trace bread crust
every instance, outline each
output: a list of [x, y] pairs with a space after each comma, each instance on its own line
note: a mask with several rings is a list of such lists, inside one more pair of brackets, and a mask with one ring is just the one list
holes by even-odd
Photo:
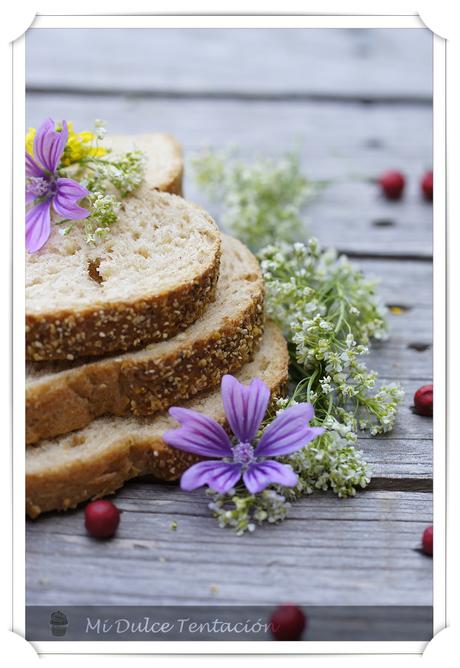
[[[186, 469], [200, 458], [167, 446], [161, 437], [164, 431], [177, 425], [172, 418], [162, 415], [150, 420], [132, 421], [118, 432], [116, 418], [112, 418], [110, 429], [113, 436], [105, 437], [105, 442], [99, 443], [91, 441], [104, 432], [104, 417], [85, 430], [43, 444], [38, 448], [28, 446], [26, 456], [26, 508], [28, 516], [35, 518], [43, 512], [53, 510], [67, 510], [86, 500], [97, 498], [113, 493], [122, 486], [124, 482], [135, 477], [148, 474], [165, 481], [177, 480]], [[253, 362], [246, 364], [237, 376], [242, 382], [247, 383], [256, 376], [262, 379], [270, 388], [272, 399], [282, 394], [286, 386], [288, 373], [288, 354], [286, 344], [278, 328], [269, 322], [260, 348]], [[203, 411], [227, 427], [220, 397], [220, 391], [205, 394], [186, 404], [189, 408]]]
[[216, 386], [224, 374], [236, 372], [253, 357], [263, 333], [264, 319], [263, 309], [264, 291], [263, 280], [257, 260], [239, 241], [224, 236], [223, 241], [225, 260], [233, 267], [232, 259], [238, 257], [240, 261], [234, 270], [229, 268], [222, 277], [228, 285], [241, 283], [244, 293], [238, 302], [228, 306], [228, 311], [223, 311], [227, 301], [222, 300], [216, 309], [223, 309], [216, 324], [213, 319], [206, 330], [207, 314], [196, 324], [191, 334], [183, 334], [167, 348], [155, 346], [139, 355], [127, 354], [91, 362], [49, 375], [41, 382], [26, 383], [26, 443], [31, 444], [82, 428], [101, 415], [107, 414], [122, 416], [130, 413], [136, 416], [149, 416], [167, 408], [175, 402], [188, 399], [202, 391]]
[[[191, 210], [199, 213], [209, 226], [209, 237], [212, 241], [212, 251], [200, 271], [192, 280], [178, 285], [173, 289], [134, 299], [117, 301], [82, 307], [78, 309], [64, 309], [26, 313], [26, 360], [31, 361], [70, 360], [138, 349], [150, 343], [165, 340], [184, 330], [202, 315], [206, 307], [214, 298], [219, 275], [221, 251], [220, 233], [214, 221], [204, 210], [192, 203], [186, 203]], [[178, 196], [163, 194], [160, 199]], [[179, 199], [183, 206], [185, 200]]]
[[221, 253], [220, 246], [204, 272], [194, 282], [179, 286], [173, 291], [129, 303], [124, 302], [83, 309], [76, 313], [71, 310], [63, 310], [53, 313], [37, 314], [26, 314], [26, 360], [32, 361], [74, 360], [80, 358], [138, 349], [145, 345], [170, 338], [179, 332], [185, 330], [202, 315], [209, 303], [214, 299], [218, 279]]

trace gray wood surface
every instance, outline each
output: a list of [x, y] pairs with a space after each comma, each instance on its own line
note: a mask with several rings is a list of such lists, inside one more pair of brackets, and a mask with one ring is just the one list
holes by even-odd
[[[338, 502], [328, 494], [317, 494], [292, 507], [289, 519], [275, 528], [268, 526], [241, 537], [217, 528], [199, 494], [186, 494], [172, 487], [143, 481], [129, 484], [117, 497], [117, 504], [123, 512], [119, 533], [110, 543], [101, 543], [85, 536], [79, 512], [42, 518], [30, 525], [28, 539], [28, 600], [45, 604], [127, 604], [135, 599], [138, 604], [275, 603], [290, 600], [309, 605], [394, 604], [430, 604], [431, 593], [426, 585], [430, 580], [432, 562], [418, 551], [420, 534], [431, 517], [431, 494], [416, 492], [372, 491]], [[49, 567], [44, 569], [43, 555], [48, 555]], [[170, 529], [172, 521], [177, 522], [177, 530]]]
[[374, 29], [362, 30], [246, 29], [192, 30], [188, 29], [130, 30], [54, 30], [32, 29], [27, 36], [27, 78], [29, 86], [47, 90], [57, 86], [62, 90], [76, 88], [85, 91], [138, 91], [152, 93], [178, 91], [190, 93], [229, 93], [233, 95], [281, 94], [324, 95], [331, 97], [420, 100], [429, 103], [432, 88], [431, 73], [431, 32], [426, 29], [384, 30]]
[[[278, 603], [291, 600], [310, 605], [431, 605], [432, 561], [419, 551], [421, 533], [432, 517], [432, 420], [413, 414], [411, 407], [414, 390], [432, 379], [432, 208], [419, 197], [418, 178], [431, 164], [431, 37], [428, 31], [264, 31], [256, 32], [165, 31], [128, 33], [31, 30], [27, 37], [27, 123], [34, 126], [47, 116], [72, 119], [80, 129], [90, 126], [94, 118], [106, 118], [113, 132], [170, 131], [181, 140], [187, 157], [207, 147], [225, 149], [232, 144], [243, 157], [281, 155], [287, 148], [298, 147], [305, 170], [313, 179], [336, 179], [307, 210], [305, 234], [347, 252], [366, 273], [381, 279], [379, 293], [384, 304], [403, 307], [401, 314], [390, 313], [390, 340], [374, 345], [368, 361], [385, 382], [400, 382], [407, 393], [394, 430], [381, 438], [360, 438], [359, 445], [374, 474], [370, 487], [352, 499], [340, 500], [330, 494], [317, 493], [293, 505], [288, 519], [278, 527], [267, 526], [241, 537], [218, 527], [208, 511], [203, 493], [185, 494], [176, 487], [146, 479], [130, 482], [115, 498], [124, 515], [116, 538], [107, 542], [94, 541], [85, 534], [82, 508], [66, 514], [51, 514], [27, 524], [27, 600], [29, 604], [175, 604]], [[409, 179], [405, 200], [394, 205], [383, 200], [368, 179], [391, 167], [403, 170]], [[219, 216], [219, 210], [198, 191], [187, 168], [186, 194]]]

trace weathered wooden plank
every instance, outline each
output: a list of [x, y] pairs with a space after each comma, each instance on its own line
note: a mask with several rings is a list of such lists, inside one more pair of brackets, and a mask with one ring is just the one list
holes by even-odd
[[431, 97], [432, 35], [428, 29], [152, 29], [51, 29], [32, 29], [27, 32], [26, 43], [28, 84], [36, 86], [80, 87], [86, 90], [171, 91], [264, 94], [269, 93], [340, 96], [370, 99], [398, 98], [424, 100]]
[[[317, 236], [323, 245], [331, 245], [347, 252], [383, 255], [432, 257], [432, 207], [420, 198], [418, 183], [421, 175], [431, 162], [431, 111], [427, 109], [392, 108], [296, 103], [281, 103], [277, 104], [232, 102], [141, 100], [30, 95], [27, 102], [27, 123], [35, 126], [48, 116], [73, 119], [78, 127], [90, 127], [96, 117], [106, 118], [112, 132], [145, 132], [156, 130], [172, 132], [183, 143], [186, 157], [210, 147], [219, 150], [234, 145], [243, 156], [252, 159], [256, 153], [275, 157], [298, 145], [305, 171], [311, 178], [335, 180], [306, 211], [305, 233]], [[365, 181], [390, 168], [399, 168], [408, 175], [408, 191], [403, 201], [395, 204], [384, 200], [375, 185]], [[185, 191], [187, 198], [200, 203], [218, 218], [220, 208], [208, 202], [191, 177], [192, 170], [189, 165], [186, 171]], [[373, 140], [377, 137], [381, 143], [379, 148], [374, 147]]]
[[407, 347], [412, 344], [402, 343], [400, 347], [386, 343], [382, 345], [378, 344], [374, 345], [369, 356], [364, 360], [368, 366], [368, 368], [378, 372], [380, 380], [385, 380], [397, 377], [399, 381], [404, 382], [411, 379], [418, 385], [430, 382], [433, 374], [432, 365], [432, 352], [431, 348], [421, 353]]
[[[387, 316], [389, 329], [389, 339], [378, 344], [383, 348], [389, 344], [399, 345], [399, 341], [423, 341], [430, 342], [432, 334], [432, 309], [428, 306], [421, 306], [417, 305], [412, 307], [408, 305], [401, 304], [398, 298], [398, 294], [395, 294], [391, 307], [395, 307], [395, 310], [402, 308], [402, 312], [398, 313], [389, 312]], [[408, 310], [404, 310], [406, 306]]]
[[[77, 129], [91, 128], [95, 118], [105, 118], [110, 132], [140, 133], [152, 131], [170, 131], [184, 144], [187, 153], [211, 147], [215, 149], [232, 146], [248, 158], [259, 152], [278, 155], [297, 146], [304, 149], [305, 167], [314, 178], [361, 176], [368, 179], [384, 168], [405, 168], [412, 165], [421, 170], [430, 163], [432, 143], [431, 129], [432, 113], [430, 108], [415, 108], [333, 104], [329, 103], [289, 102], [272, 103], [235, 101], [150, 99], [141, 97], [120, 96], [114, 99], [96, 95], [87, 97], [79, 95], [27, 94], [26, 123], [35, 125], [48, 115], [74, 120]], [[388, 211], [395, 213], [399, 210], [399, 204], [388, 203]]]
[[[373, 342], [366, 360], [368, 367], [377, 371], [382, 378], [414, 379], [427, 382], [433, 376], [432, 365], [432, 309], [427, 306], [416, 306], [398, 315], [388, 313], [389, 328], [388, 332], [389, 340]], [[396, 292], [394, 296], [400, 296]]]
[[[389, 304], [400, 304], [408, 307], [421, 306], [432, 306], [433, 299], [432, 282], [433, 268], [431, 263], [422, 261], [418, 262], [402, 260], [381, 259], [365, 260], [352, 258], [353, 263], [361, 268], [367, 277], [379, 279], [378, 293], [384, 303]], [[392, 316], [393, 322], [404, 322], [404, 316]]]
[[379, 438], [370, 438], [368, 439], [360, 439], [358, 448], [363, 451], [363, 458], [369, 465], [372, 478], [387, 479], [392, 481], [403, 480], [432, 480], [432, 440], [408, 438], [402, 440]]
[[[210, 516], [201, 493], [187, 495], [170, 486], [134, 482], [118, 495], [117, 503], [123, 511], [122, 521], [116, 538], [107, 542], [94, 541], [84, 534], [82, 510], [61, 515], [52, 515], [28, 524], [27, 555], [28, 604], [151, 604], [232, 603], [271, 604], [289, 600], [312, 605], [381, 604], [431, 604], [431, 560], [418, 552], [422, 530], [431, 520], [431, 495], [421, 493], [365, 492], [352, 499], [339, 500], [328, 494], [318, 494], [297, 503], [291, 509], [290, 518], [277, 527], [260, 528], [253, 534], [240, 537], [219, 528]], [[170, 529], [174, 519], [178, 529]]]

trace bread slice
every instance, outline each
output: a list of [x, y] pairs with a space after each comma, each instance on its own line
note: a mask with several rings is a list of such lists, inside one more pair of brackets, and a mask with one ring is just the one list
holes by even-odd
[[143, 151], [148, 157], [145, 178], [146, 187], [175, 194], [182, 195], [183, 168], [183, 158], [181, 146], [172, 135], [163, 133], [153, 133], [141, 135], [110, 135], [103, 141], [105, 145], [116, 153], [120, 153], [135, 149]]
[[87, 245], [81, 225], [77, 225], [70, 235], [62, 237], [56, 225], [47, 244], [35, 254], [28, 254], [26, 260], [26, 358], [31, 361], [68, 360], [142, 347], [149, 343], [166, 339], [185, 329], [199, 317], [214, 297], [220, 262], [220, 233], [212, 218], [201, 208], [177, 196], [152, 190], [146, 186], [124, 200], [124, 208], [111, 232], [95, 246]]
[[234, 238], [223, 236], [222, 241], [223, 251], [220, 276], [215, 300], [200, 318], [185, 331], [166, 341], [149, 345], [141, 351], [80, 363], [53, 362], [28, 364], [26, 384], [26, 442], [30, 444], [84, 427], [102, 414], [147, 416], [169, 407], [172, 403], [190, 398], [199, 392], [217, 385], [224, 374], [235, 372], [251, 359], [263, 333], [263, 308], [264, 286], [258, 262], [249, 250]]
[[[42, 512], [52, 510], [64, 510], [75, 507], [80, 502], [114, 493], [126, 480], [149, 473], [162, 480], [176, 480], [197, 458], [193, 455], [176, 450], [166, 445], [162, 439], [162, 433], [178, 424], [165, 413], [153, 418], [99, 418], [84, 429], [26, 449], [26, 507], [28, 515], [35, 518]], [[273, 396], [280, 395], [287, 381], [288, 359], [287, 347], [282, 335], [275, 325], [267, 323], [261, 346], [253, 361], [245, 365], [236, 376], [242, 382], [246, 384], [256, 377], [260, 378], [269, 386]], [[225, 424], [225, 420], [220, 391], [216, 390], [197, 397], [185, 406], [200, 411]]]

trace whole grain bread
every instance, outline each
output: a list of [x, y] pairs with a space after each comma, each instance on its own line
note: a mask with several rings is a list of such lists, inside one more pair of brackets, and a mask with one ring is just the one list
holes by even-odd
[[31, 361], [67, 360], [139, 348], [153, 342], [168, 339], [197, 320], [214, 297], [220, 262], [220, 233], [212, 218], [201, 208], [177, 196], [156, 191], [146, 186], [124, 200], [124, 208], [110, 233], [95, 246], [88, 246], [81, 226], [77, 225], [70, 235], [62, 237], [55, 225], [48, 243], [37, 253], [26, 255], [26, 358]]
[[[161, 436], [168, 429], [179, 425], [165, 413], [153, 418], [99, 418], [84, 429], [26, 449], [26, 507], [28, 515], [35, 518], [42, 512], [52, 510], [67, 510], [86, 500], [100, 497], [114, 492], [122, 486], [124, 482], [139, 475], [150, 474], [161, 480], [176, 480], [197, 458], [193, 455], [176, 450], [166, 445]], [[255, 377], [261, 378], [270, 388], [273, 397], [281, 394], [287, 381], [288, 359], [287, 347], [282, 335], [275, 325], [268, 323], [261, 345], [252, 362], [245, 365], [236, 376], [242, 383], [248, 383]], [[219, 389], [202, 395], [185, 404], [189, 408], [205, 413], [225, 425], [225, 418]]]
[[26, 390], [26, 442], [30, 444], [84, 427], [97, 417], [107, 414], [119, 416], [131, 413], [137, 416], [151, 415], [170, 406], [174, 402], [191, 398], [199, 392], [216, 386], [224, 374], [237, 371], [252, 358], [263, 332], [263, 308], [264, 286], [258, 262], [249, 250], [235, 239], [223, 235], [221, 268], [215, 300], [200, 318], [185, 331], [166, 341], [149, 345], [144, 350], [95, 360], [91, 357], [86, 363], [74, 362], [29, 363], [27, 367]]

